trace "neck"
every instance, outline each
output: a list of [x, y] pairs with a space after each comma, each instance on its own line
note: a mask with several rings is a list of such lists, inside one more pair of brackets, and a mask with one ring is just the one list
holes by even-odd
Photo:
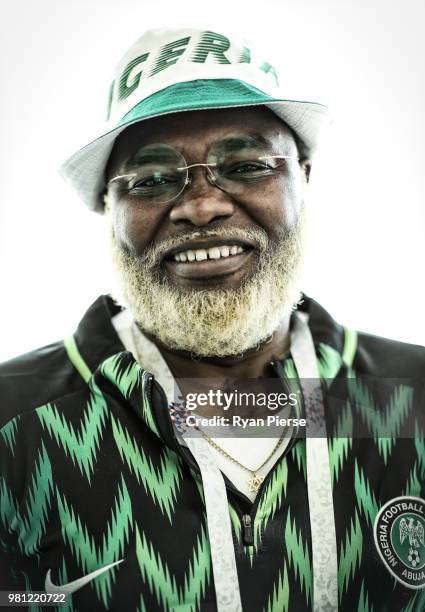
[[274, 358], [281, 358], [289, 349], [290, 344], [289, 335], [289, 328], [290, 316], [288, 315], [274, 332], [271, 337], [255, 348], [247, 351], [241, 355], [222, 357], [209, 357], [195, 356], [184, 351], [172, 350], [164, 346], [154, 337], [148, 336], [156, 345], [167, 363], [172, 373], [175, 378], [210, 378], [223, 379], [227, 378], [240, 379], [252, 379], [273, 376], [269, 362]]

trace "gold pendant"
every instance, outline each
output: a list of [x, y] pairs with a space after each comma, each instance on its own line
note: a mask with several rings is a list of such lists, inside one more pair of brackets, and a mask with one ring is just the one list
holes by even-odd
[[259, 489], [264, 479], [263, 477], [259, 476], [254, 472], [252, 472], [252, 474], [248, 482], [249, 490], [250, 492], [254, 492], [254, 493], [258, 492]]

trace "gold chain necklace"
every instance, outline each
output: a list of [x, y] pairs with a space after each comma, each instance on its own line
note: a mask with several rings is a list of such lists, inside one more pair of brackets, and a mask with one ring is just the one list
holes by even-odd
[[245, 466], [229, 454], [206, 434], [201, 429], [197, 428], [206, 441], [220, 453], [232, 462], [251, 474], [247, 482], [250, 492], [257, 493], [264, 479], [264, 478], [258, 475], [258, 471], [266, 464], [277, 451], [283, 441], [287, 428], [285, 426], [279, 439], [269, 455], [266, 458], [260, 466], [253, 470]]
[[[264, 479], [263, 477], [259, 476], [257, 472], [266, 464], [277, 451], [283, 441], [286, 432], [288, 428], [284, 427], [281, 435], [271, 452], [262, 463], [260, 466], [253, 470], [245, 466], [229, 454], [206, 434], [201, 429], [197, 428], [206, 441], [221, 454], [235, 464], [244, 470], [250, 473], [250, 477], [247, 482], [250, 492], [257, 493]], [[137, 324], [135, 322], [131, 327], [131, 334], [136, 354], [136, 358], [140, 365], [141, 362], [140, 355], [138, 348], [138, 341], [133, 326]]]

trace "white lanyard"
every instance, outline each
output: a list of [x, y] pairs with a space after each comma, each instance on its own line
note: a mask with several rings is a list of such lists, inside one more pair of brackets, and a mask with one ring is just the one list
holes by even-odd
[[227, 492], [222, 474], [219, 470], [206, 440], [201, 437], [193, 437], [193, 432], [191, 437], [183, 435], [185, 441], [197, 463], [202, 477], [212, 564], [218, 612], [242, 612], [242, 608], [230, 517], [227, 498]]
[[307, 423], [314, 419], [314, 423], [325, 437], [306, 437], [307, 480], [312, 542], [313, 572], [313, 612], [333, 612], [338, 610], [337, 561], [336, 536], [328, 446], [326, 434], [323, 398], [313, 340], [305, 316], [301, 313], [295, 313], [294, 327], [291, 336], [291, 352], [303, 394]]

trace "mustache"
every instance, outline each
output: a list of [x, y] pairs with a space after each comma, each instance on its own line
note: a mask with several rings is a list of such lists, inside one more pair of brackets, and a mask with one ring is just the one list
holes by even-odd
[[[148, 267], [153, 268], [159, 265], [167, 251], [184, 243], [197, 239], [201, 239], [216, 238], [222, 240], [230, 240], [234, 239], [244, 241], [251, 241], [256, 244], [260, 254], [266, 252], [270, 247], [271, 241], [266, 231], [261, 228], [256, 228], [236, 227], [228, 228], [204, 229], [188, 232], [165, 238], [161, 240], [157, 240], [147, 245], [143, 252], [135, 257], [139, 263], [142, 263]], [[127, 249], [123, 246], [126, 251]]]

